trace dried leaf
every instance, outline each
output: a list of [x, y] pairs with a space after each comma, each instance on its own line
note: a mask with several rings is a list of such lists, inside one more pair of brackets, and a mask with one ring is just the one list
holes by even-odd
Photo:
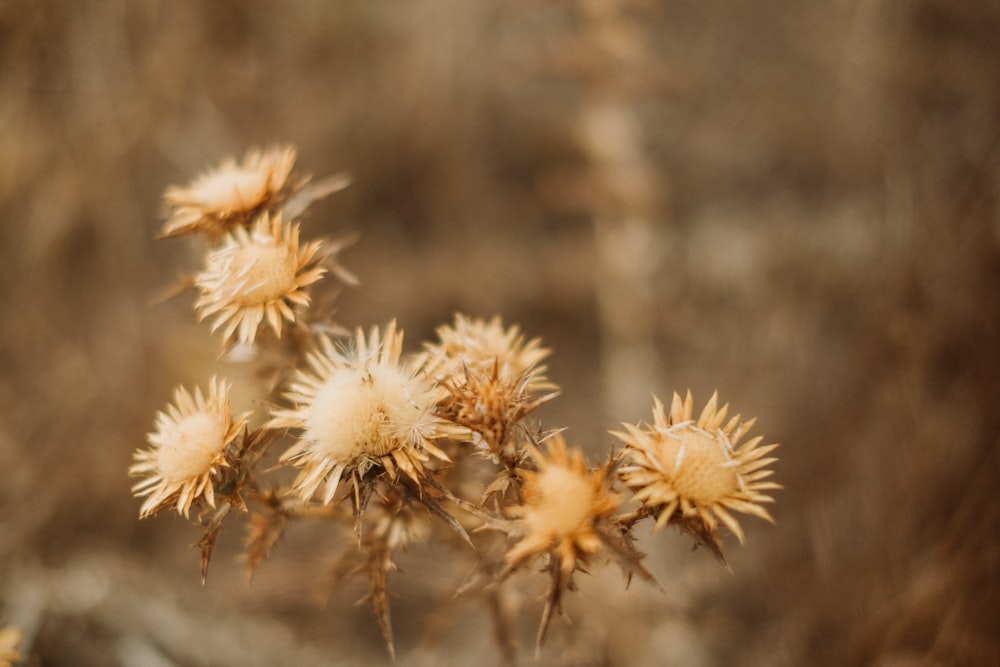
[[222, 528], [224, 521], [228, 515], [232, 505], [227, 503], [221, 505], [211, 516], [206, 526], [206, 530], [202, 537], [194, 546], [200, 550], [200, 568], [203, 586], [207, 581], [207, 571], [216, 540]]
[[252, 580], [254, 574], [260, 563], [268, 557], [271, 551], [283, 534], [288, 524], [288, 515], [281, 511], [273, 511], [266, 514], [255, 512], [251, 513], [248, 525], [248, 532], [245, 542], [246, 551], [244, 555], [247, 580]]

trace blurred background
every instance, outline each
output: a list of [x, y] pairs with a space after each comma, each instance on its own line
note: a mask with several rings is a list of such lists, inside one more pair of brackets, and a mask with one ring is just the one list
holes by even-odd
[[[746, 518], [747, 545], [725, 538], [731, 573], [673, 531], [642, 535], [640, 546], [666, 593], [637, 580], [627, 591], [614, 566], [582, 576], [551, 631], [542, 665], [1000, 665], [1000, 505], [994, 497], [1000, 476], [1000, 3], [989, 0], [734, 1], [345, 0], [162, 2], [0, 0], [0, 623], [21, 627], [26, 665], [381, 665], [387, 657], [360, 581], [349, 581], [321, 601], [314, 592], [345, 537], [297, 526], [247, 587], [237, 560], [241, 536], [234, 526], [222, 534], [206, 587], [197, 572], [197, 528], [168, 513], [140, 523], [126, 470], [176, 383], [203, 384], [220, 367], [218, 341], [194, 321], [188, 296], [153, 307], [153, 296], [200, 260], [185, 240], [157, 240], [163, 190], [251, 147], [288, 141], [299, 146], [299, 169], [319, 175], [348, 171], [354, 185], [309, 209], [303, 236], [360, 236], [341, 259], [363, 282], [337, 300], [337, 320], [350, 327], [399, 320], [412, 350], [457, 311], [517, 324], [553, 349], [549, 372], [564, 394], [539, 414], [600, 461], [619, 422], [649, 418], [652, 396], [691, 389], [700, 404], [716, 389], [770, 441], [781, 441], [775, 526]], [[497, 664], [487, 609], [476, 599], [452, 599], [467, 564], [431, 549], [404, 554], [392, 585], [399, 665]], [[522, 575], [516, 612], [522, 661], [529, 664], [545, 577]]]

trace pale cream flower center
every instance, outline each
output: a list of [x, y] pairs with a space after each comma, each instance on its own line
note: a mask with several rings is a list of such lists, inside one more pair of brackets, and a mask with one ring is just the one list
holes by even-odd
[[296, 257], [287, 246], [255, 243], [239, 247], [234, 254], [222, 289], [231, 294], [232, 300], [237, 303], [250, 306], [270, 303], [296, 290]]
[[269, 187], [269, 175], [267, 170], [250, 170], [233, 168], [214, 174], [198, 186], [197, 191], [199, 198], [206, 207], [224, 210], [236, 210], [252, 208], [261, 202]]
[[341, 369], [333, 372], [323, 385], [319, 387], [306, 418], [306, 437], [313, 445], [314, 450], [339, 463], [352, 464], [364, 457], [380, 457], [400, 446], [412, 429], [418, 429], [421, 411], [410, 395], [419, 388], [414, 385], [414, 381], [399, 369], [378, 365], [369, 370]]
[[525, 517], [533, 533], [540, 533], [554, 536], [571, 534], [579, 530], [589, 520], [594, 502], [594, 486], [585, 478], [565, 468], [557, 466], [549, 466], [540, 471], [533, 486], [537, 496], [530, 504], [531, 510]]
[[671, 478], [673, 488], [678, 495], [700, 504], [712, 504], [738, 491], [739, 480], [728, 451], [728, 443], [723, 436], [716, 436], [690, 424], [674, 428], [661, 439], [658, 459], [664, 473]]
[[227, 426], [223, 418], [219, 415], [206, 412], [197, 412], [184, 418], [162, 432], [162, 443], [157, 452], [157, 466], [160, 476], [169, 484], [178, 484], [207, 473], [226, 444], [225, 438]]

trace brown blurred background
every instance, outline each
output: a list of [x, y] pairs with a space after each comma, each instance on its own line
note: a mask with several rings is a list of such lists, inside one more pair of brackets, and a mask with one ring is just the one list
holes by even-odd
[[[306, 236], [361, 234], [342, 260], [364, 283], [340, 295], [337, 319], [350, 327], [398, 319], [412, 348], [457, 312], [502, 317], [552, 346], [551, 376], [565, 391], [541, 416], [600, 458], [612, 441], [606, 430], [649, 416], [651, 394], [692, 389], [700, 403], [715, 389], [780, 447], [775, 527], [747, 518], [748, 545], [726, 538], [732, 574], [668, 530], [640, 543], [666, 594], [636, 581], [627, 592], [613, 566], [583, 577], [566, 607], [572, 625], [556, 619], [543, 663], [591, 665], [1000, 665], [1000, 505], [994, 497], [1000, 477], [1000, 2], [983, 0], [785, 2], [384, 0], [159, 2], [0, 1], [0, 621], [22, 628], [28, 665], [379, 665], [386, 656], [359, 581], [347, 582], [321, 604], [312, 593], [342, 537], [298, 527], [247, 587], [237, 562], [239, 532], [224, 532], [205, 588], [197, 576], [196, 529], [172, 515], [139, 522], [126, 468], [176, 383], [202, 383], [217, 371], [218, 342], [192, 320], [189, 298], [151, 307], [151, 296], [199, 260], [183, 240], [156, 241], [162, 190], [252, 146], [291, 141], [300, 147], [299, 167], [320, 175], [348, 171], [355, 184], [309, 210]], [[434, 550], [402, 556], [393, 605], [400, 664], [496, 664], [487, 612], [476, 600], [451, 600], [466, 567]], [[525, 575], [518, 614], [523, 659], [527, 665], [545, 581]]]

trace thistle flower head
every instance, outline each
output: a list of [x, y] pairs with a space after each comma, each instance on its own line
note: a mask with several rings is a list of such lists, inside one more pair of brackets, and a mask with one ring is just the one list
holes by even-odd
[[528, 392], [532, 381], [530, 374], [508, 379], [500, 375], [498, 362], [490, 371], [465, 368], [462, 374], [444, 379], [441, 385], [447, 394], [439, 404], [440, 414], [447, 419], [469, 430], [472, 436], [472, 441], [482, 453], [497, 462], [502, 462], [509, 468], [516, 466], [524, 456], [524, 445], [521, 438], [514, 437], [514, 429], [526, 416], [558, 395], [557, 390], [544, 394], [532, 394]]
[[304, 288], [320, 279], [326, 269], [313, 264], [321, 243], [314, 241], [300, 247], [298, 224], [283, 223], [280, 214], [272, 217], [265, 214], [249, 229], [240, 227], [231, 232], [222, 246], [209, 254], [205, 268], [194, 280], [202, 295], [195, 304], [201, 319], [215, 315], [212, 330], [222, 329], [225, 341], [235, 339], [243, 343], [254, 343], [260, 324], [265, 318], [277, 337], [281, 335], [283, 322], [294, 322], [296, 317], [292, 306], [308, 306], [309, 297]]
[[233, 419], [228, 396], [229, 384], [214, 378], [210, 382], [207, 396], [197, 387], [193, 394], [183, 387], [176, 388], [173, 403], [156, 416], [156, 429], [147, 436], [150, 448], [136, 451], [130, 475], [144, 478], [132, 488], [137, 497], [148, 496], [140, 508], [140, 517], [144, 518], [171, 504], [177, 511], [187, 517], [193, 504], [203, 498], [210, 506], [215, 507], [215, 490], [211, 479], [226, 465], [225, 450], [247, 423], [246, 414]]
[[279, 146], [266, 151], [251, 149], [240, 163], [230, 159], [200, 176], [186, 187], [169, 187], [164, 194], [165, 203], [172, 211], [160, 235], [166, 237], [202, 232], [214, 239], [249, 223], [261, 212], [275, 209], [306, 184], [308, 178], [293, 178], [292, 170], [296, 157], [295, 148], [288, 146]]
[[367, 337], [359, 328], [350, 347], [337, 350], [327, 338], [320, 338], [320, 349], [308, 356], [309, 370], [300, 370], [285, 395], [293, 404], [291, 408], [275, 410], [268, 427], [300, 429], [299, 441], [280, 457], [302, 469], [294, 483], [294, 489], [306, 501], [322, 489], [322, 502], [328, 505], [332, 503], [342, 476], [350, 472], [357, 486], [358, 478], [377, 466], [392, 479], [397, 478], [397, 470], [419, 484], [425, 473], [424, 463], [432, 456], [447, 461], [446, 455], [431, 442], [448, 433], [448, 426], [433, 413], [439, 394], [425, 379], [400, 363], [403, 335], [392, 322], [382, 335], [376, 326]]
[[523, 503], [510, 511], [523, 525], [523, 537], [505, 554], [509, 569], [547, 552], [558, 564], [558, 569], [564, 579], [577, 568], [578, 562], [585, 562], [590, 555], [599, 551], [604, 541], [597, 529], [598, 523], [616, 511], [620, 500], [610, 489], [610, 472], [607, 466], [592, 470], [588, 469], [581, 451], [567, 448], [565, 440], [558, 434], [547, 440], [547, 452], [543, 453], [535, 447], [530, 448], [531, 456], [537, 467], [537, 471], [523, 470]]
[[528, 414], [558, 395], [558, 388], [544, 377], [545, 367], [539, 364], [549, 353], [537, 338], [526, 342], [517, 325], [504, 329], [498, 316], [489, 321], [472, 320], [458, 313], [453, 325], [437, 328], [438, 342], [427, 345], [415, 361], [425, 375], [437, 379], [446, 390], [446, 395], [440, 406], [442, 415], [472, 432], [474, 443], [486, 454], [509, 465], [515, 465], [524, 454], [523, 447], [510, 438], [513, 428]]
[[765, 480], [774, 472], [765, 468], [777, 459], [764, 457], [779, 445], [760, 446], [761, 435], [739, 445], [739, 441], [748, 432], [755, 420], [741, 421], [739, 414], [726, 421], [728, 404], [718, 408], [717, 393], [713, 395], [697, 419], [693, 418], [693, 400], [689, 391], [684, 401], [675, 392], [668, 415], [659, 399], [654, 399], [654, 423], [643, 428], [623, 423], [626, 431], [612, 433], [626, 445], [623, 454], [624, 465], [618, 470], [621, 479], [647, 511], [657, 516], [655, 529], [672, 522], [684, 527], [697, 526], [696, 534], [705, 536], [717, 547], [717, 525], [720, 520], [743, 542], [745, 534], [730, 511], [750, 514], [774, 522], [762, 503], [774, 502], [764, 491], [781, 488], [778, 484]]
[[456, 313], [454, 324], [440, 327], [436, 330], [438, 343], [426, 344], [424, 351], [417, 359], [417, 364], [427, 376], [440, 378], [461, 375], [464, 368], [490, 372], [495, 367], [498, 376], [510, 381], [529, 376], [531, 390], [550, 388], [544, 377], [545, 367], [539, 365], [549, 354], [549, 350], [542, 347], [539, 339], [526, 340], [516, 325], [505, 329], [498, 316], [488, 321], [468, 318]]

